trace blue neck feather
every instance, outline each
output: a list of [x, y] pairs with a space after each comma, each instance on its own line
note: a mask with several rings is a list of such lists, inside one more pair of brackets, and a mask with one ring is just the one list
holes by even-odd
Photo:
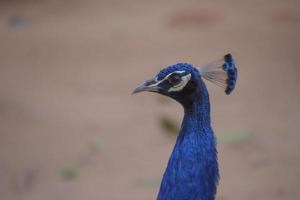
[[209, 96], [205, 84], [200, 80], [200, 81], [196, 90], [192, 98], [186, 103], [182, 103], [184, 108], [184, 116], [180, 132], [171, 156], [166, 170], [164, 174], [157, 200], [215, 200], [216, 189], [219, 177], [217, 158], [216, 143], [210, 120], [210, 109]]

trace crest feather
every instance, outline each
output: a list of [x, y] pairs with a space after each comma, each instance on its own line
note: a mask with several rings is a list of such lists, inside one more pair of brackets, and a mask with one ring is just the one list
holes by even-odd
[[236, 84], [237, 78], [237, 69], [233, 58], [231, 54], [226, 54], [222, 59], [209, 63], [200, 67], [199, 70], [202, 77], [207, 80], [225, 89], [225, 92], [228, 96], [234, 89]]

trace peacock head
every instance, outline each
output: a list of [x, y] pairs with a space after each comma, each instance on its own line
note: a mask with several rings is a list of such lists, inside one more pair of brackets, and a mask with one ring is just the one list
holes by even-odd
[[237, 70], [233, 59], [231, 54], [226, 54], [223, 58], [219, 60], [202, 66], [197, 69], [190, 64], [184, 63], [180, 63], [173, 65], [167, 67], [161, 70], [155, 77], [151, 79], [146, 81], [137, 87], [133, 92], [133, 94], [138, 93], [144, 91], [155, 92], [170, 97], [183, 104], [192, 101], [195, 96], [203, 93], [207, 93], [205, 85], [201, 77], [214, 83], [219, 86], [223, 87], [225, 89], [225, 93], [229, 95], [233, 90], [235, 86], [237, 78]]

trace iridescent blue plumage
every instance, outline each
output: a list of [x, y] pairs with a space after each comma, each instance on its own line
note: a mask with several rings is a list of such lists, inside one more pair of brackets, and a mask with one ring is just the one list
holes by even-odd
[[219, 176], [217, 158], [217, 152], [215, 146], [216, 143], [210, 121], [210, 105], [208, 92], [204, 83], [197, 69], [188, 64], [177, 64], [162, 70], [157, 77], [162, 77], [171, 71], [177, 71], [184, 70], [190, 72], [194, 78], [196, 85], [196, 89], [192, 95], [182, 102], [190, 102], [183, 104], [184, 108], [184, 117], [179, 135], [165, 172], [163, 178], [157, 200], [213, 200], [216, 192], [216, 187]]
[[187, 63], [180, 63], [162, 69], [154, 79], [145, 82], [136, 89], [134, 93], [145, 91], [156, 92], [171, 97], [180, 103], [184, 109], [184, 116], [180, 131], [161, 183], [160, 189], [157, 200], [214, 200], [215, 198], [219, 176], [215, 136], [211, 127], [209, 95], [205, 84], [202, 79], [202, 77], [225, 88], [226, 94], [230, 94], [235, 86], [237, 75], [237, 70], [231, 55], [229, 54], [220, 60], [203, 66], [198, 69]]

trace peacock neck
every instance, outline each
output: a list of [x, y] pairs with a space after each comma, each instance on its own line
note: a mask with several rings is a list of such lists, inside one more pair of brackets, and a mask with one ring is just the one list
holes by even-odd
[[209, 96], [207, 92], [208, 91], [195, 95], [190, 103], [186, 105], [183, 105], [184, 109], [184, 116], [182, 124], [183, 126], [192, 127], [196, 129], [201, 130], [204, 128], [210, 128], [211, 126], [210, 111], [210, 107]]
[[216, 188], [219, 176], [217, 158], [217, 154], [215, 146], [215, 138], [211, 127], [210, 116], [210, 110], [209, 97], [206, 88], [202, 92], [195, 95], [193, 101], [184, 105], [184, 116], [180, 132], [168, 164], [168, 166], [164, 175], [158, 197], [158, 200], [163, 200], [167, 199], [174, 200], [212, 200], [215, 198]]

